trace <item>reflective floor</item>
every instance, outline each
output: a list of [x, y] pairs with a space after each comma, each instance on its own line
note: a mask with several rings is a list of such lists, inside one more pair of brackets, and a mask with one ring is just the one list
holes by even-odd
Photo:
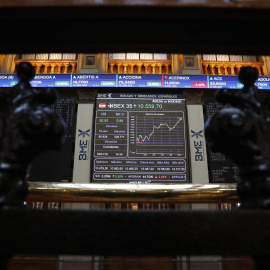
[[255, 270], [255, 267], [251, 259], [242, 257], [190, 257], [192, 258], [184, 257], [173, 258], [169, 257], [111, 257], [103, 258], [95, 256], [95, 257], [88, 256], [84, 257], [67, 256], [59, 258], [51, 256], [37, 257], [30, 257], [16, 256], [10, 263], [8, 270], [237, 270]]

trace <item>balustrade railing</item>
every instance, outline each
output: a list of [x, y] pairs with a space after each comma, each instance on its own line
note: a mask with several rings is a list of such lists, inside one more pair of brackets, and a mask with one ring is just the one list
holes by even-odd
[[113, 59], [115, 60], [108, 60], [109, 72], [110, 73], [134, 73], [159, 74], [168, 74], [172, 73], [172, 61], [170, 60], [117, 60]]
[[146, 184], [142, 185], [126, 184], [99, 184], [59, 183], [29, 182], [29, 192], [27, 198], [27, 202], [34, 202], [38, 201], [49, 202], [60, 202], [101, 203], [176, 203], [238, 203], [238, 198], [236, 192], [236, 184], [191, 184], [165, 185], [156, 185]]
[[180, 205], [193, 203], [194, 204], [212, 204], [222, 210], [230, 210], [235, 207], [239, 202], [236, 191], [236, 184], [198, 184], [160, 185], [149, 185], [145, 184], [141, 186], [130, 184], [120, 185], [122, 184], [97, 184], [53, 183], [29, 182], [29, 193], [26, 199], [28, 206], [37, 209], [53, 209], [58, 210], [62, 208], [62, 203], [83, 203], [81, 204], [103, 203], [106, 209], [123, 210], [178, 210]]
[[34, 60], [24, 59], [18, 59], [14, 61], [16, 66], [17, 66], [22, 62], [29, 62], [30, 64], [36, 68], [36, 73], [74, 73], [77, 71], [78, 61], [76, 60], [40, 60], [32, 59]]
[[264, 62], [249, 62], [241, 61], [243, 62], [231, 61], [202, 61], [203, 71], [204, 75], [238, 75], [239, 72], [242, 67], [246, 67], [248, 66], [256, 68], [258, 70], [259, 76], [262, 76], [262, 67], [264, 64]]

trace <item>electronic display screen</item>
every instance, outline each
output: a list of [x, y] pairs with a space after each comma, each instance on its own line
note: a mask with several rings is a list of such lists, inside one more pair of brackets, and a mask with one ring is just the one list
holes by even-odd
[[71, 85], [71, 76], [68, 74], [37, 74], [30, 82], [31, 86], [34, 87], [70, 87]]
[[207, 88], [207, 76], [203, 76], [197, 75], [199, 76], [189, 75], [163, 75], [163, 87], [170, 88]]
[[72, 87], [116, 87], [116, 75], [114, 74], [73, 74], [72, 76], [71, 74], [72, 80]]
[[[34, 87], [106, 87], [145, 88], [189, 88], [193, 89], [200, 88], [229, 89], [243, 89], [243, 84], [239, 81], [237, 76], [227, 76], [205, 75], [176, 75], [170, 74], [166, 75], [150, 74], [37, 74], [29, 83]], [[16, 74], [0, 74], [0, 87], [11, 87], [18, 83], [18, 79]], [[263, 77], [261, 75], [255, 83], [258, 89], [266, 90], [270, 90], [270, 77]]]
[[124, 93], [101, 93], [97, 95], [96, 104], [95, 129], [94, 139], [93, 181], [104, 182], [154, 183], [183, 183], [189, 181], [188, 170], [186, 123], [186, 105], [184, 96], [176, 94], [146, 94]]
[[[207, 76], [208, 78], [208, 88], [221, 89], [242, 89], [244, 86], [239, 80], [237, 76]], [[270, 78], [268, 77], [259, 77], [255, 83], [256, 87], [259, 89], [265, 90], [270, 89]]]
[[[237, 166], [230, 160], [221, 153], [217, 152], [212, 152], [208, 147], [208, 158], [209, 178], [211, 183], [235, 183], [239, 177], [237, 173], [238, 171]], [[225, 106], [217, 102], [216, 100], [212, 99], [206, 99], [205, 102], [204, 106], [205, 112], [205, 120], [209, 119], [212, 115], [221, 109], [225, 107]]]
[[[30, 82], [31, 86], [34, 87], [70, 87], [72, 86], [71, 81], [71, 75], [69, 74], [37, 74]], [[16, 74], [2, 74], [4, 75], [0, 75], [0, 87], [11, 87], [17, 84], [18, 82], [18, 78]]]
[[66, 127], [64, 143], [60, 151], [51, 151], [43, 153], [34, 161], [31, 167], [29, 179], [27, 180], [35, 182], [37, 181], [48, 182], [70, 182], [71, 180], [72, 153], [73, 147], [74, 127], [75, 119], [76, 98], [57, 98], [56, 103], [50, 106], [58, 116], [59, 115], [65, 121]]
[[121, 74], [117, 76], [118, 80], [118, 87], [153, 87], [157, 88], [162, 87], [162, 75], [151, 75], [131, 74]]
[[240, 82], [237, 76], [210, 76], [208, 77], [209, 83], [209, 88], [220, 89], [242, 89], [244, 85]]
[[259, 77], [255, 83], [256, 87], [259, 89], [270, 89], [270, 78], [268, 77]]

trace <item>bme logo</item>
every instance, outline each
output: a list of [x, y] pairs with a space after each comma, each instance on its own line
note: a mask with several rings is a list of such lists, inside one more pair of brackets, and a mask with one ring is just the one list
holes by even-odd
[[198, 137], [203, 137], [202, 134], [203, 131], [201, 130], [198, 132], [196, 132], [192, 130], [190, 131], [194, 134], [190, 137], [192, 137], [196, 136], [196, 139], [198, 139]]
[[[79, 160], [88, 160], [89, 156], [89, 139], [84, 139], [86, 140], [80, 140], [79, 143], [80, 150], [79, 153]], [[88, 137], [90, 137], [89, 133], [90, 131], [90, 129], [86, 130], [87, 131], [83, 131], [79, 129], [78, 128], [79, 133], [78, 137], [82, 136], [83, 138]]]
[[[196, 141], [195, 138], [194, 139], [193, 145], [194, 143], [195, 153], [195, 161], [203, 161], [204, 159], [203, 150], [202, 152], [203, 148], [203, 141], [199, 140], [200, 141]], [[202, 132], [203, 134], [203, 130], [201, 130], [197, 132], [196, 132], [192, 130], [191, 129], [191, 133], [193, 133], [191, 137], [193, 137], [191, 138], [196, 137], [196, 139], [200, 139], [198, 138], [201, 137], [203, 138]]]
[[86, 130], [87, 131], [83, 131], [79, 129], [78, 128], [79, 134], [78, 136], [82, 136], [84, 139], [86, 135], [87, 136], [89, 137], [91, 135], [87, 134], [90, 132], [90, 129]]

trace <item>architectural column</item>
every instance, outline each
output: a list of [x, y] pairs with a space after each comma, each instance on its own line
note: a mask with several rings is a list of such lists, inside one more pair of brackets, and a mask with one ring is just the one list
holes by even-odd
[[15, 69], [15, 65], [14, 60], [16, 55], [14, 54], [7, 54], [4, 59], [2, 65], [1, 69], [1, 73], [13, 73]]
[[157, 66], [158, 64], [158, 71], [161, 75], [162, 73], [162, 68], [163, 64], [158, 63]]
[[124, 73], [127, 73], [127, 70], [128, 64], [126, 63], [123, 64], [124, 69]]
[[145, 73], [148, 74], [149, 73], [148, 66], [149, 68], [149, 64], [148, 63], [144, 63], [145, 69]]
[[152, 74], [153, 74], [157, 73], [155, 71], [156, 64], [153, 64], [151, 65], [152, 69]]
[[209, 65], [210, 67], [210, 71], [211, 75], [215, 75], [215, 71], [214, 70], [215, 64], [211, 64]]
[[139, 74], [142, 73], [141, 67], [142, 69], [142, 63], [136, 63], [136, 64], [138, 68], [138, 72]]
[[36, 63], [36, 73], [40, 73], [41, 72], [41, 68], [43, 64], [41, 63]]
[[68, 73], [69, 63], [64, 63], [64, 69], [63, 73]]
[[130, 73], [134, 73], [134, 68], [135, 64], [133, 63], [129, 63], [129, 65], [131, 68]]
[[263, 64], [262, 69], [264, 76], [270, 76], [270, 56], [261, 56], [261, 61], [265, 62], [264, 63], [264, 66]]
[[1, 55], [0, 56], [0, 72], [1, 74], [1, 70], [2, 68], [3, 62], [6, 56], [7, 55], [3, 54]]
[[117, 63], [117, 73], [121, 73], [121, 69], [122, 63]]
[[51, 69], [50, 73], [54, 73], [56, 71], [54, 71], [56, 64], [54, 63], [51, 64]]
[[175, 74], [181, 74], [182, 72], [182, 64], [180, 60], [180, 55], [178, 54], [172, 54], [172, 73]]
[[[98, 72], [101, 73], [107, 73], [108, 65], [108, 54], [106, 53], [101, 53], [100, 56], [98, 68]], [[112, 73], [114, 72], [109, 72]], [[110, 66], [111, 68], [111, 65]]]
[[72, 68], [71, 73], [75, 73], [76, 67], [76, 63], [71, 63]]
[[58, 66], [57, 73], [61, 73], [61, 67], [64, 65], [62, 64], [64, 63], [61, 62], [57, 63], [57, 68]]
[[165, 68], [166, 72], [164, 73], [169, 74], [169, 68], [170, 64], [165, 64]]
[[240, 64], [236, 65], [237, 73], [238, 75], [240, 71], [240, 70], [242, 66], [243, 65]]
[[229, 66], [231, 70], [231, 74], [229, 75], [235, 75], [234, 66], [235, 65], [229, 65]]
[[48, 67], [51, 65], [48, 63], [44, 63], [44, 72], [42, 73], [48, 73]]
[[202, 55], [201, 54], [197, 54], [196, 57], [197, 61], [197, 65], [198, 69], [202, 72], [200, 73], [203, 74], [203, 70], [201, 69], [203, 69], [202, 60]]
[[216, 65], [217, 69], [217, 71], [218, 75], [222, 75], [221, 70], [221, 66], [220, 65]]
[[115, 64], [116, 63], [111, 63], [109, 64], [110, 66], [110, 73], [114, 73], [113, 69]]
[[228, 72], [228, 65], [224, 65], [224, 73], [225, 71], [224, 75], [229, 75]]
[[258, 71], [259, 76], [262, 76], [261, 68], [258, 66], [256, 66], [256, 67]]
[[78, 54], [78, 60], [77, 73], [79, 73], [83, 63], [84, 55], [85, 54]]
[[204, 74], [207, 75], [208, 75], [208, 69], [207, 71], [208, 65], [209, 64], [203, 64]]

